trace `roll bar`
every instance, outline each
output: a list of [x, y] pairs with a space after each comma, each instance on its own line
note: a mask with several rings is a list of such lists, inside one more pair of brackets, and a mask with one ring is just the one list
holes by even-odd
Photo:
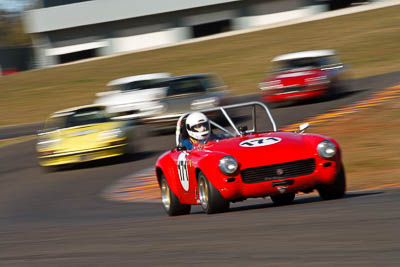
[[[231, 109], [239, 108], [248, 106], [252, 106], [252, 116], [253, 128], [247, 131], [250, 132], [256, 132], [257, 128], [256, 121], [256, 106], [260, 106], [266, 113], [272, 123], [273, 131], [277, 131], [276, 124], [268, 108], [264, 103], [257, 101], [253, 101], [249, 102], [242, 103], [223, 106], [212, 108], [200, 110], [196, 110], [196, 112], [202, 112], [204, 113], [216, 111], [220, 111], [225, 117], [234, 130], [234, 132], [232, 132], [222, 126], [211, 120], [210, 119], [210, 123], [217, 128], [230, 135], [234, 137], [237, 136], [241, 136], [242, 134], [238, 129], [226, 111], [226, 110]], [[176, 145], [178, 146], [180, 142], [179, 138], [181, 133], [182, 120], [188, 115], [193, 112], [187, 112], [180, 116], [177, 122], [176, 135]]]

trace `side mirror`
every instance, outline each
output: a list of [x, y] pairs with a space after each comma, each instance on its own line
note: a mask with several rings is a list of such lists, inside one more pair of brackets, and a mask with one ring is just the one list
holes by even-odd
[[296, 130], [296, 133], [300, 133], [300, 134], [305, 132], [305, 131], [310, 125], [309, 123], [305, 123], [300, 125], [298, 130]]
[[179, 145], [175, 147], [172, 151], [174, 150], [179, 151], [184, 151], [188, 149], [186, 147], [181, 145], [180, 143]]
[[241, 135], [243, 135], [247, 133], [248, 127], [246, 126], [240, 126], [238, 129]]

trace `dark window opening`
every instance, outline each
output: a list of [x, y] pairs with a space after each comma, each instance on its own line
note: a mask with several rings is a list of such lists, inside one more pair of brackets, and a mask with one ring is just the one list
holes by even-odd
[[321, 4], [328, 5], [329, 10], [335, 10], [352, 6], [353, 5], [368, 4], [366, 3], [371, 2], [371, 0], [307, 0], [306, 3], [306, 4], [311, 5], [316, 5]]
[[83, 2], [92, 1], [90, 0], [43, 0], [42, 2], [43, 8], [58, 6], [63, 5], [73, 4]]
[[96, 53], [95, 49], [91, 49], [93, 50], [86, 50], [73, 53], [72, 53], [61, 55], [59, 57], [60, 62], [58, 63], [66, 63], [75, 61], [85, 59], [96, 57]]
[[198, 25], [193, 26], [193, 36], [194, 38], [201, 37], [229, 31], [231, 30], [231, 21], [229, 20], [222, 20], [224, 21], [220, 21], [209, 23]]
[[171, 96], [187, 94], [200, 93], [205, 91], [206, 90], [203, 85], [201, 80], [197, 78], [185, 78], [187, 79], [183, 79], [173, 80], [170, 84], [170, 86], [166, 95]]

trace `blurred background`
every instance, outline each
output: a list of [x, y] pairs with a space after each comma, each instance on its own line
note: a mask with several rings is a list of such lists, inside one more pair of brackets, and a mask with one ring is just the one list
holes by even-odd
[[154, 0], [142, 2], [121, 0], [110, 1], [96, 0], [1, 0], [0, 5], [0, 74], [6, 75], [31, 69], [41, 68], [74, 61], [135, 51], [174, 44], [193, 39], [220, 33], [263, 26], [305, 17], [318, 13], [330, 10], [334, 10], [368, 2], [356, 0], [280, 0], [270, 1], [250, 0], [240, 1], [234, 0], [192, 1], [170, 1], [166, 3]]

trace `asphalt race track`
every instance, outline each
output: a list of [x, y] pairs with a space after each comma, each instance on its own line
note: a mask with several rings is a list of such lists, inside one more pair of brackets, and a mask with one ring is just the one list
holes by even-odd
[[[199, 207], [195, 207], [190, 215], [177, 217], [167, 217], [160, 203], [122, 202], [107, 201], [100, 196], [103, 190], [120, 179], [136, 171], [153, 166], [158, 155], [174, 146], [174, 135], [149, 136], [144, 141], [142, 152], [132, 157], [84, 164], [54, 173], [47, 173], [37, 166], [33, 141], [8, 146], [0, 149], [0, 266], [109, 266], [118, 264], [132, 266], [242, 266], [248, 264], [259, 266], [332, 266], [336, 264], [343, 266], [400, 266], [400, 211], [399, 207], [400, 189], [349, 192], [343, 200], [321, 201], [316, 194], [299, 196], [291, 206], [275, 207], [269, 199], [256, 199], [233, 204], [229, 213], [205, 215]], [[308, 117], [364, 99], [376, 91], [400, 83], [400, 72], [352, 81], [351, 89], [335, 100], [279, 107], [271, 110], [279, 127], [301, 121]], [[13, 127], [0, 128], [0, 135], [12, 136]], [[239, 100], [255, 99], [254, 95]]]

